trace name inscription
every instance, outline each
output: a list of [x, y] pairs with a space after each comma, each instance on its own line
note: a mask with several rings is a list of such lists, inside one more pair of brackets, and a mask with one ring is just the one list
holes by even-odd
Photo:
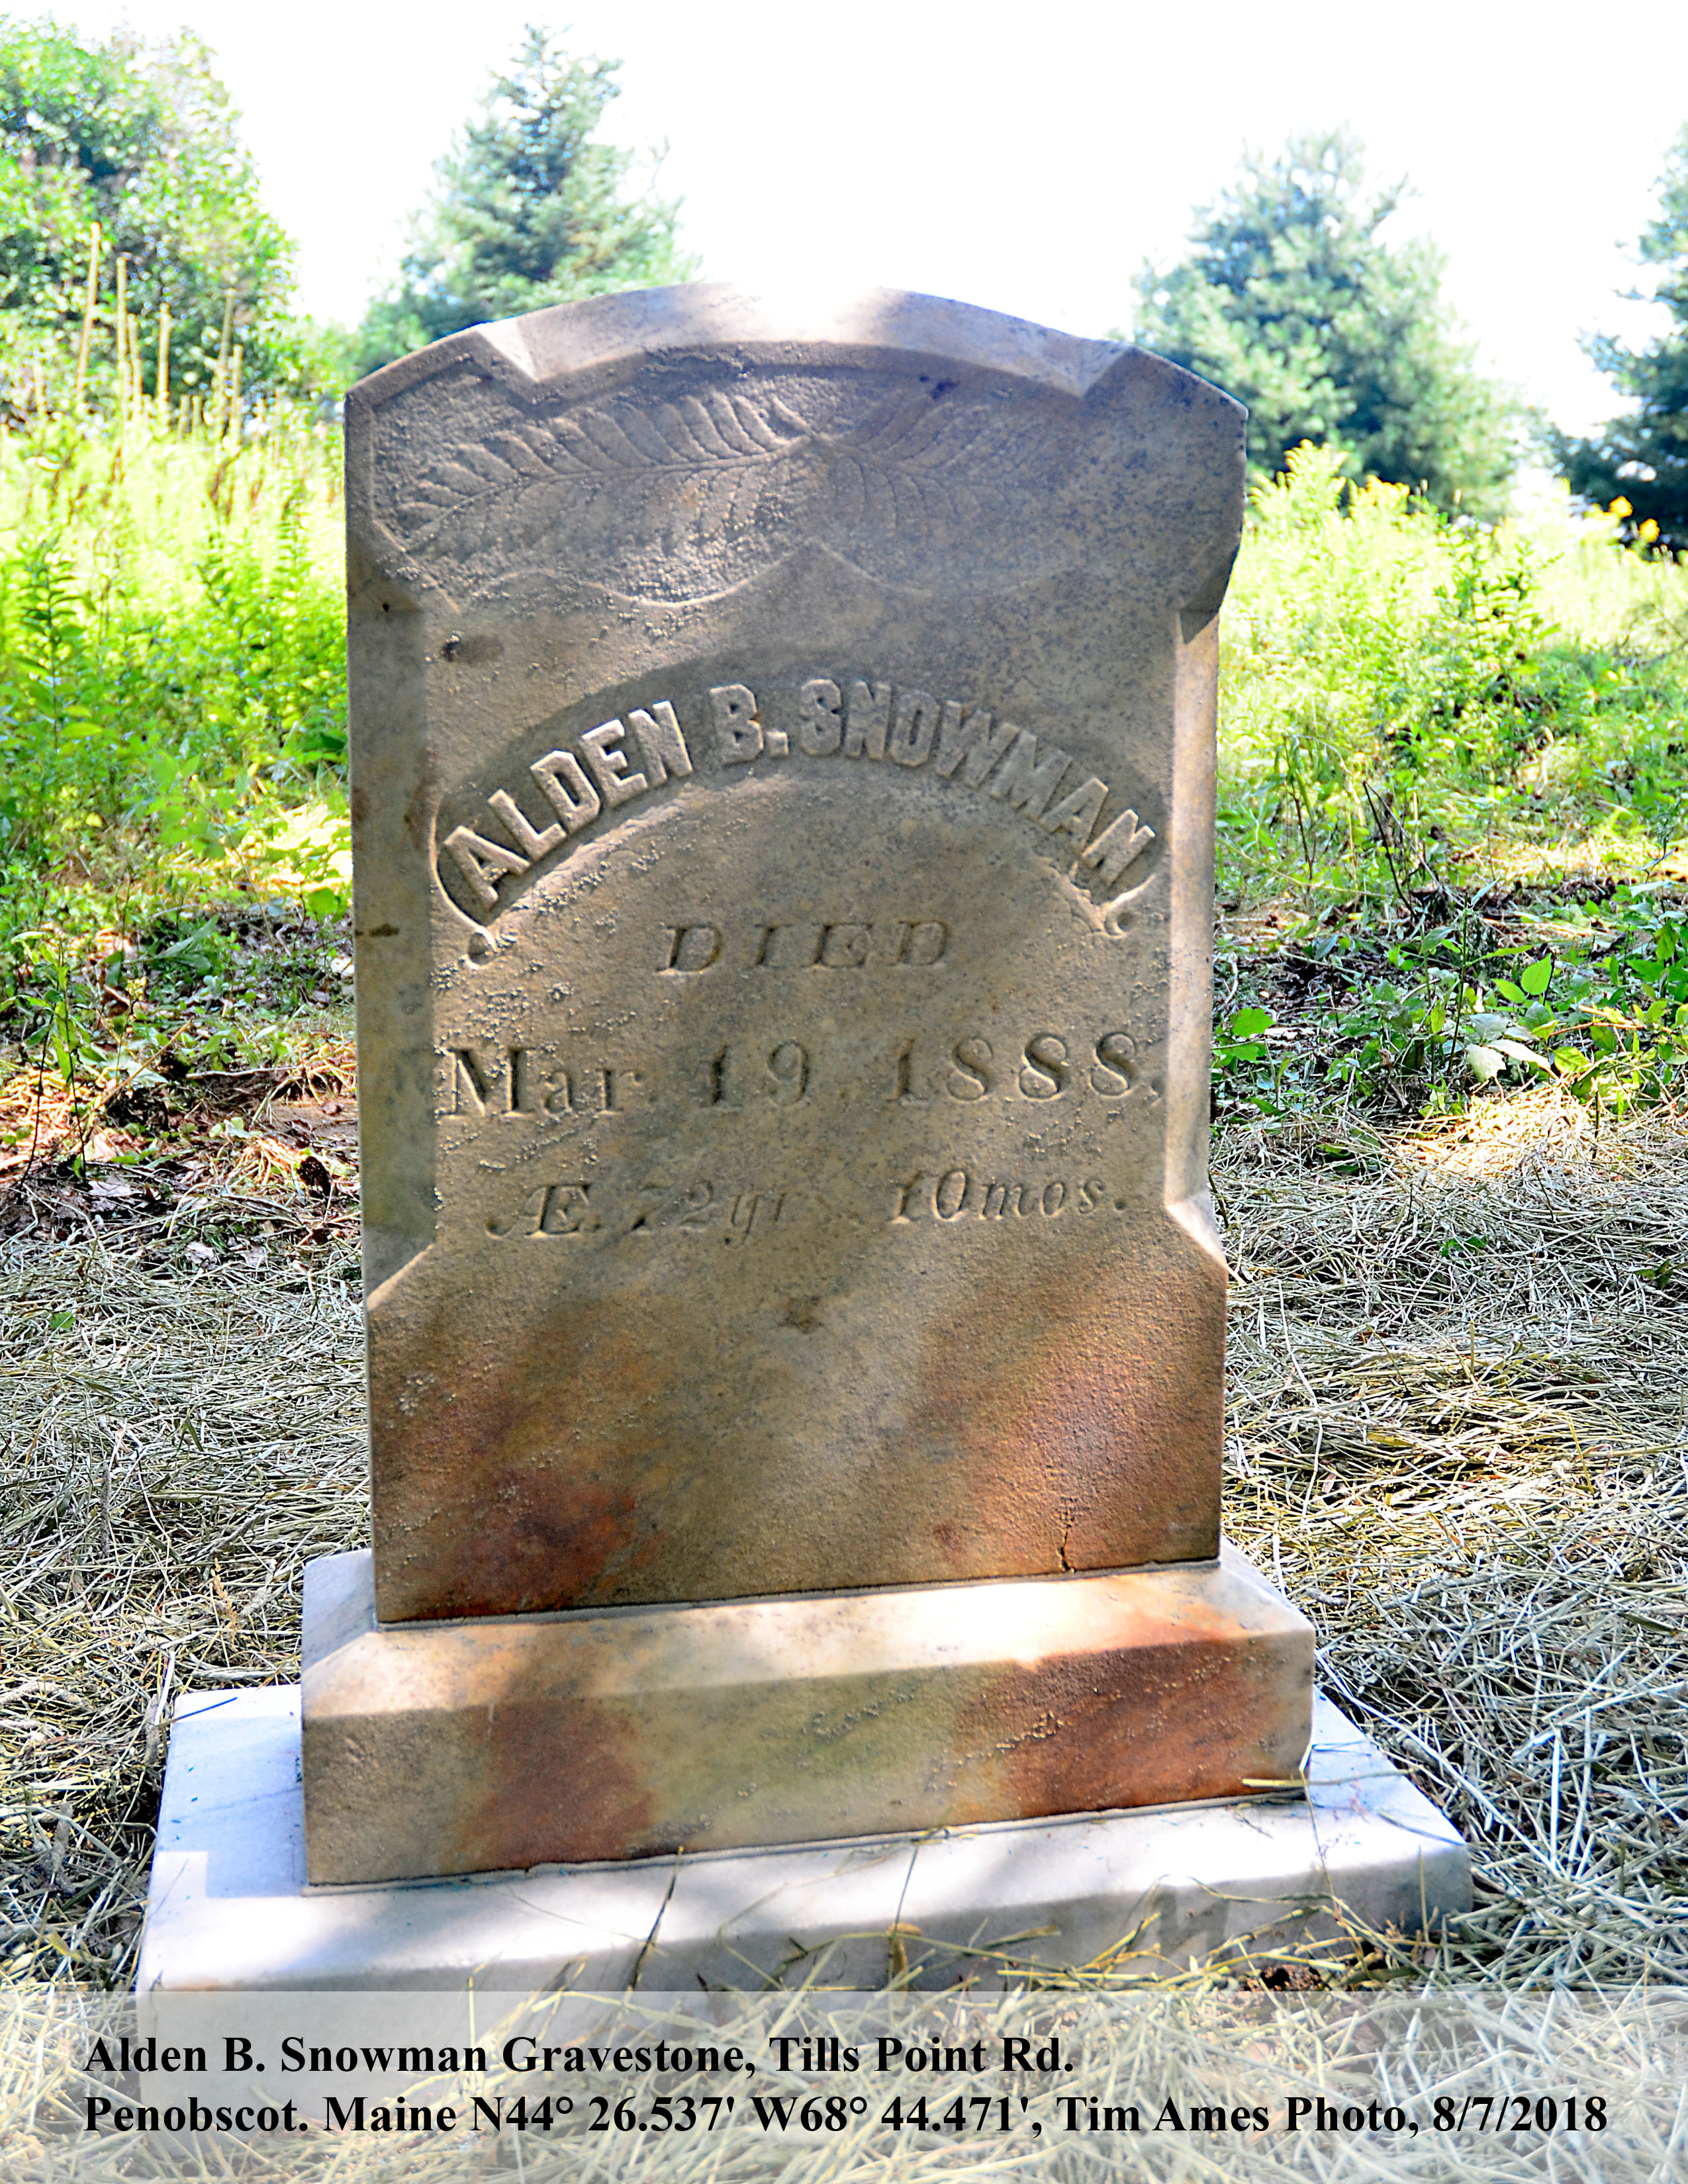
[[740, 682], [710, 687], [683, 724], [676, 703], [664, 699], [599, 724], [530, 762], [519, 796], [509, 787], [492, 792], [475, 824], [457, 824], [443, 840], [438, 872], [451, 898], [489, 922], [503, 912], [511, 884], [567, 850], [594, 822], [695, 772], [692, 744], [707, 740], [716, 769], [741, 768], [760, 760], [855, 760], [931, 774], [983, 793], [1019, 815], [1072, 856], [1073, 876], [1106, 892], [1156, 837], [1131, 808], [1121, 808], [1108, 783], [1084, 771], [1055, 742], [980, 706], [881, 681], [816, 677], [783, 694], [766, 715], [753, 689]]

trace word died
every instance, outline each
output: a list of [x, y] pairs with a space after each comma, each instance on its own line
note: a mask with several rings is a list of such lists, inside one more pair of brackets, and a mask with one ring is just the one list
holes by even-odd
[[697, 922], [664, 928], [655, 960], [660, 973], [694, 977], [713, 968], [839, 970], [897, 967], [924, 969], [944, 959], [951, 929], [941, 920], [810, 922], [758, 925], [729, 935], [714, 923]]

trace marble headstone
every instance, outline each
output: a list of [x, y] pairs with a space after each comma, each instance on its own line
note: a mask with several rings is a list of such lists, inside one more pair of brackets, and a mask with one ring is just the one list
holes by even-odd
[[[406, 1855], [419, 1872], [832, 1831], [815, 1818], [847, 1808], [852, 1829], [1210, 1795], [1295, 1767], [1306, 1715], [1307, 1627], [1255, 1579], [1217, 1563], [1225, 1273], [1206, 1193], [1217, 615], [1241, 522], [1244, 413], [1222, 393], [1161, 359], [933, 299], [879, 292], [817, 315], [703, 286], [568, 306], [456, 337], [366, 380], [348, 399], [358, 1000], [374, 1504], [373, 1596], [319, 1607], [304, 1706], [314, 1876], [350, 1879], [393, 1796], [480, 1763], [499, 1781]], [[736, 1791], [731, 1721], [712, 1718], [710, 1789], [684, 1749], [694, 1641], [760, 1665], [708, 1673], [791, 1687], [751, 1736], [764, 1773], [803, 1774], [805, 1735], [862, 1755], [843, 1806]], [[863, 1598], [881, 1622], [874, 1736], [892, 1691], [939, 1691], [939, 1727], [910, 1698], [897, 1766], [936, 1787], [877, 1802], [868, 1730], [849, 1732]], [[1194, 1622], [1150, 1613], [1160, 1668], [1130, 1696], [1119, 1614], [1150, 1565], [1187, 1581]], [[1015, 1625], [1018, 1685], [939, 1688], [1002, 1614]], [[680, 1707], [659, 1733], [625, 1687], [643, 1630]], [[956, 1791], [972, 1761], [922, 1753], [967, 1739], [999, 1752], [980, 1812]], [[843, 1676], [824, 1735], [801, 1693]], [[445, 1679], [424, 1626], [469, 1646]], [[1046, 1652], [1070, 1701], [1028, 1696]]]

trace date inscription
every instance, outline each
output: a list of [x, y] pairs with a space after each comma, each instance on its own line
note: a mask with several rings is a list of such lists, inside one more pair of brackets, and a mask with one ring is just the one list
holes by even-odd
[[744, 1114], [795, 1108], [823, 1096], [912, 1108], [976, 1105], [993, 1098], [1041, 1104], [1092, 1097], [1117, 1101], [1134, 1094], [1158, 1095], [1138, 1041], [1123, 1029], [1091, 1034], [1039, 1030], [1019, 1040], [972, 1032], [956, 1038], [921, 1034], [895, 1037], [865, 1061], [860, 1049], [831, 1053], [774, 1029], [762, 1036], [721, 1042], [699, 1067], [676, 1067], [668, 1078], [649, 1061], [638, 1067], [602, 1061], [583, 1068], [561, 1067], [551, 1053], [523, 1046], [497, 1052], [471, 1046], [451, 1047], [444, 1057], [451, 1072], [445, 1113], [462, 1120], [607, 1117], [673, 1100], [707, 1111]]

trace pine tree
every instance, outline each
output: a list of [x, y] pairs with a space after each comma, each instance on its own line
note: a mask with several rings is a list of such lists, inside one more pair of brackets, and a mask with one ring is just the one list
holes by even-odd
[[1138, 340], [1223, 387], [1249, 407], [1248, 460], [1256, 480], [1281, 471], [1289, 451], [1305, 442], [1340, 449], [1345, 472], [1422, 488], [1440, 502], [1488, 512], [1498, 506], [1518, 460], [1520, 414], [1501, 391], [1479, 376], [1440, 296], [1441, 257], [1422, 242], [1390, 248], [1379, 233], [1404, 195], [1405, 185], [1368, 197], [1360, 144], [1345, 132], [1296, 138], [1277, 159], [1245, 159], [1234, 187], [1196, 215], [1190, 255], [1164, 276], [1147, 267], [1139, 280]]
[[617, 63], [570, 57], [554, 49], [546, 32], [530, 25], [510, 73], [495, 78], [478, 115], [436, 170], [439, 182], [432, 203], [414, 225], [412, 242], [393, 289], [370, 309], [358, 337], [359, 365], [364, 370], [472, 325], [565, 301], [689, 278], [693, 267], [676, 247], [677, 204], [649, 196], [629, 202], [623, 194], [632, 154], [593, 140], [608, 103], [617, 92]]
[[1665, 306], [1674, 324], [1648, 347], [1635, 351], [1607, 337], [1594, 337], [1586, 345], [1588, 352], [1621, 393], [1634, 398], [1637, 407], [1587, 439], [1555, 435], [1560, 466], [1576, 495], [1604, 506], [1625, 506], [1624, 534], [1688, 553], [1688, 125], [1669, 149], [1658, 186], [1658, 214], [1639, 240], [1640, 258], [1663, 269], [1654, 284], [1652, 299]]

